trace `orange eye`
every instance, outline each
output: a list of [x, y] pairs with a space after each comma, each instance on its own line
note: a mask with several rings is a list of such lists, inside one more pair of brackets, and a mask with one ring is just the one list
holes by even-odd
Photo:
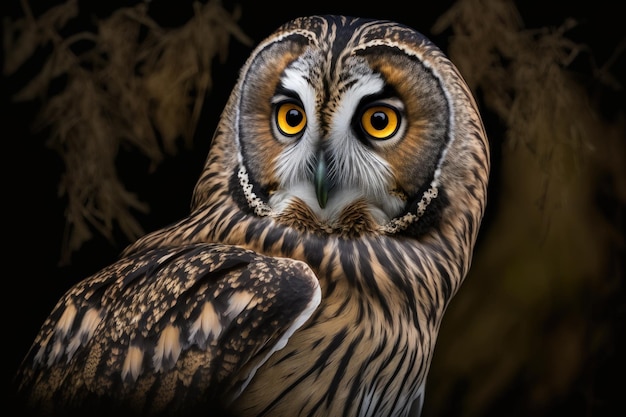
[[276, 114], [276, 124], [281, 133], [287, 136], [294, 136], [300, 134], [306, 126], [307, 121], [305, 112], [303, 108], [294, 102], [288, 101], [289, 102], [279, 103]]
[[361, 126], [364, 132], [372, 138], [381, 140], [388, 139], [396, 133], [400, 124], [398, 112], [394, 109], [390, 107], [382, 105], [376, 105], [365, 109], [361, 117]]

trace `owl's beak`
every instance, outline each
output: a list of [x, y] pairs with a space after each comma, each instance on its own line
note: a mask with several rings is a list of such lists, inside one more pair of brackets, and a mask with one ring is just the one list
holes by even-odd
[[323, 150], [319, 150], [318, 154], [314, 180], [315, 190], [318, 202], [321, 208], [325, 208], [328, 199], [329, 185], [327, 174], [327, 163], [325, 155]]

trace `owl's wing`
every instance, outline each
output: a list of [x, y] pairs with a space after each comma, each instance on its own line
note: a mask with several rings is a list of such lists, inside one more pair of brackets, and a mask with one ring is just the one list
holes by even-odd
[[18, 374], [19, 390], [25, 402], [36, 408], [64, 408], [97, 411], [123, 409], [148, 414], [159, 412], [179, 414], [201, 405], [217, 409], [223, 399], [234, 400], [270, 355], [284, 346], [291, 334], [307, 320], [319, 303], [321, 295], [316, 276], [306, 264], [292, 259], [267, 257], [238, 247], [218, 244], [200, 244], [183, 247], [155, 249], [124, 258], [76, 285], [64, 295], [45, 322]]

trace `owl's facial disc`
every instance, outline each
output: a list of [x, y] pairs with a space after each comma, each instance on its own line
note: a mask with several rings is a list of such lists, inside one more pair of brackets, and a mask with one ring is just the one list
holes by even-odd
[[296, 204], [305, 204], [318, 221], [330, 226], [343, 218], [346, 210], [360, 210], [377, 224], [384, 224], [400, 212], [405, 203], [400, 193], [389, 193], [395, 188], [392, 172], [387, 162], [377, 154], [377, 149], [399, 142], [406, 129], [404, 106], [400, 99], [385, 90], [385, 85], [379, 74], [373, 73], [362, 59], [353, 69], [343, 92], [328, 93], [315, 87], [325, 85], [312, 79], [321, 57], [311, 54], [304, 54], [285, 69], [275, 95], [271, 98], [272, 108], [271, 124], [273, 136], [283, 149], [273, 161], [278, 185], [269, 199], [269, 204], [276, 213], [288, 212]]
[[310, 40], [294, 37], [264, 46], [248, 69], [241, 91], [239, 121], [240, 183], [249, 206], [259, 215], [268, 215], [288, 224], [306, 223], [305, 230], [320, 229], [331, 232], [348, 224], [366, 224], [368, 230], [393, 230], [415, 221], [437, 195], [439, 163], [448, 140], [449, 111], [446, 97], [437, 76], [416, 57], [406, 53], [399, 47], [387, 47], [373, 41], [371, 48], [347, 49], [341, 56], [332, 57], [330, 45], [311, 45]]

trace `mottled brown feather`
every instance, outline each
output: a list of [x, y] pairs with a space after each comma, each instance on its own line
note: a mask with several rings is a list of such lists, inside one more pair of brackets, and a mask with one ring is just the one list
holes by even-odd
[[[148, 234], [126, 249], [118, 261], [71, 288], [61, 299], [43, 325], [17, 376], [19, 394], [39, 416], [68, 410], [97, 415], [125, 412], [146, 415], [221, 415], [222, 411], [234, 416], [419, 416], [428, 372], [443, 314], [466, 276], [485, 207], [489, 167], [489, 148], [475, 100], [456, 68], [438, 48], [413, 29], [391, 22], [336, 16], [315, 16], [288, 22], [259, 44], [245, 65], [219, 122], [203, 172], [196, 185], [189, 215], [174, 224]], [[295, 199], [284, 212], [273, 212], [266, 195], [289, 182], [277, 177], [276, 157], [285, 148], [269, 135], [267, 108], [283, 68], [298, 60], [302, 52], [314, 50], [322, 58], [308, 74], [316, 92], [315, 107], [319, 109], [319, 144], [327, 140], [342, 98], [361, 78], [351, 74], [351, 64], [364, 71], [361, 57], [367, 56], [405, 104], [411, 125], [399, 145], [378, 152], [392, 170], [385, 196], [399, 197], [411, 211], [420, 201], [422, 190], [434, 187], [447, 197], [425, 208], [436, 212], [436, 221], [416, 233], [416, 213], [400, 212], [399, 233], [376, 222], [366, 199], [357, 196], [333, 220], [321, 221], [313, 208]], [[395, 61], [419, 70], [421, 77], [403, 79], [410, 71], [391, 68]], [[239, 106], [246, 93], [264, 102], [245, 108]], [[268, 67], [256, 58], [264, 51], [280, 51], [281, 56], [268, 56]], [[93, 319], [81, 319], [97, 310], [101, 319], [92, 333]], [[352, 144], [366, 154], [376, 151], [360, 142]], [[220, 326], [215, 323], [206, 302], [219, 314]], [[249, 134], [258, 128], [258, 136], [240, 136], [242, 123]], [[77, 345], [74, 336], [82, 330], [85, 336]], [[422, 87], [437, 94], [416, 94]], [[260, 88], [250, 94], [248, 81]], [[65, 311], [69, 320], [57, 327]]]

